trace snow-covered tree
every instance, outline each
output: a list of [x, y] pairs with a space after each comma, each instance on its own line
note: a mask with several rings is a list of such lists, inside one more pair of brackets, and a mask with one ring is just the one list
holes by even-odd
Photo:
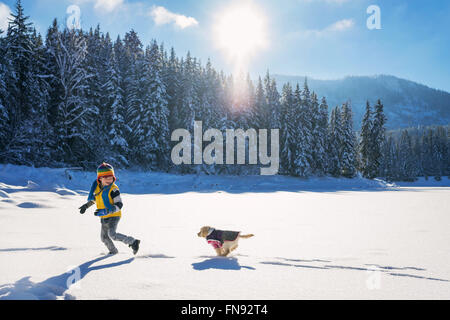
[[342, 116], [339, 107], [335, 107], [332, 111], [330, 120], [329, 129], [329, 135], [328, 142], [329, 140], [328, 153], [330, 158], [329, 173], [334, 176], [340, 176], [342, 171], [342, 141], [343, 131], [341, 122]]
[[369, 176], [379, 176], [380, 164], [382, 155], [381, 153], [382, 145], [385, 140], [385, 130], [386, 118], [383, 111], [384, 107], [380, 100], [378, 100], [375, 106], [372, 129], [372, 146], [371, 151], [372, 155], [370, 159], [372, 163], [373, 173]]
[[115, 49], [107, 33], [104, 44], [103, 53], [105, 60], [103, 64], [104, 71], [103, 76], [103, 82], [101, 88], [101, 94], [100, 103], [105, 109], [104, 117], [105, 117], [104, 125], [106, 137], [106, 151], [108, 160], [122, 166], [129, 166], [128, 156], [130, 152], [128, 143], [125, 138], [130, 130], [124, 119], [125, 110], [124, 101], [124, 96], [121, 76]]
[[156, 145], [154, 150], [156, 162], [154, 164], [154, 168], [167, 168], [170, 153], [168, 141], [170, 140], [169, 113], [166, 89], [161, 75], [162, 73], [162, 59], [156, 41], [153, 41], [150, 48], [147, 50], [146, 57], [148, 65], [149, 75], [152, 80], [150, 84], [151, 104], [151, 125], [153, 128]]
[[27, 129], [22, 126], [32, 110], [33, 97], [30, 93], [33, 72], [31, 62], [33, 53], [32, 34], [33, 30], [28, 16], [25, 15], [21, 0], [17, 0], [15, 7], [15, 12], [11, 16], [5, 39], [3, 41], [5, 45], [2, 50], [4, 53], [4, 65], [6, 68], [4, 75], [4, 81], [6, 85], [7, 94], [6, 113], [9, 119], [7, 134], [7, 144], [2, 155], [4, 161], [27, 164], [32, 164], [25, 158], [29, 150], [30, 144], [28, 140]]
[[312, 110], [313, 106], [311, 94], [308, 85], [306, 77], [304, 83], [300, 96], [300, 101], [299, 114], [298, 124], [300, 128], [299, 134], [302, 140], [300, 149], [305, 159], [307, 164], [303, 171], [303, 175], [309, 176], [314, 173], [313, 138], [314, 140], [313, 131], [313, 123]]
[[[10, 128], [9, 123], [8, 109], [6, 105], [8, 98], [8, 93], [5, 80], [7, 75], [7, 63], [5, 57], [5, 52], [6, 42], [4, 38], [0, 37], [0, 162], [2, 158], [1, 154], [5, 151], [5, 149], [9, 136], [9, 132]], [[3, 31], [1, 31], [0, 36], [2, 35]]]
[[256, 87], [255, 96], [255, 107], [256, 119], [257, 123], [255, 128], [267, 129], [268, 127], [268, 119], [269, 119], [267, 115], [268, 111], [267, 110], [267, 105], [265, 97], [265, 93], [261, 77], [258, 77], [258, 82]]
[[279, 172], [285, 174], [293, 174], [294, 170], [295, 151], [296, 133], [296, 128], [291, 121], [293, 116], [295, 116], [294, 112], [294, 98], [292, 89], [291, 84], [287, 83], [283, 86], [280, 104], [281, 108], [280, 109], [280, 168]]
[[178, 104], [179, 100], [180, 72], [180, 67], [178, 58], [176, 56], [174, 48], [172, 46], [171, 50], [169, 60], [162, 71], [162, 79], [166, 88], [167, 98], [169, 113], [169, 128], [171, 133], [178, 128]]
[[[94, 150], [96, 144], [101, 144], [105, 141], [96, 140], [95, 131], [92, 130], [92, 125], [91, 120], [99, 111], [89, 105], [86, 96], [86, 81], [90, 76], [86, 71], [84, 67], [84, 62], [87, 52], [87, 46], [85, 38], [80, 31], [66, 29], [64, 32], [57, 34], [57, 47], [52, 48], [51, 54], [56, 64], [55, 68], [56, 74], [54, 75], [55, 81], [61, 88], [61, 93], [57, 109], [56, 122], [54, 127], [56, 136], [58, 140], [57, 151], [62, 156], [62, 160], [67, 163], [78, 163], [91, 160], [95, 154]], [[92, 142], [94, 138], [95, 143]]]
[[398, 150], [398, 156], [399, 166], [398, 179], [404, 181], [415, 181], [417, 174], [416, 168], [417, 169], [415, 160], [413, 154], [411, 139], [409, 135], [407, 130], [403, 130], [401, 136], [399, 143]]
[[356, 174], [356, 157], [355, 150], [356, 140], [353, 129], [353, 119], [351, 107], [348, 102], [343, 104], [341, 116], [342, 131], [342, 135], [340, 140], [341, 146], [341, 173], [344, 177], [353, 178]]
[[329, 159], [327, 151], [328, 143], [328, 117], [329, 119], [328, 110], [328, 105], [324, 96], [319, 107], [319, 114], [316, 132], [317, 130], [316, 143], [316, 162], [317, 174], [322, 175], [328, 173]]
[[294, 175], [305, 177], [309, 176], [312, 172], [311, 165], [311, 143], [309, 127], [307, 118], [305, 116], [307, 112], [302, 95], [305, 93], [300, 90], [299, 84], [297, 84], [294, 92], [293, 111], [295, 115], [293, 119], [291, 119], [292, 125], [295, 129], [295, 138]]
[[271, 79], [268, 70], [264, 81], [266, 99], [267, 114], [268, 118], [267, 129], [274, 129], [280, 127], [280, 96], [278, 92], [276, 82], [272, 77]]
[[373, 125], [372, 120], [372, 112], [371, 107], [368, 100], [366, 104], [366, 110], [362, 122], [360, 137], [359, 149], [360, 155], [360, 162], [359, 167], [363, 176], [369, 178], [375, 178], [374, 170], [372, 168], [373, 164], [372, 160], [373, 150], [372, 129]]
[[380, 171], [380, 176], [388, 181], [392, 182], [398, 179], [398, 161], [397, 146], [391, 133], [386, 139], [386, 141], [383, 145], [382, 154], [383, 154]]
[[140, 56], [136, 59], [135, 74], [135, 84], [136, 84], [133, 104], [129, 105], [130, 125], [132, 129], [132, 135], [133, 147], [132, 152], [135, 163], [145, 167], [154, 168], [161, 168], [167, 165], [169, 132], [168, 118], [169, 114], [167, 106], [166, 93], [164, 84], [161, 78], [161, 72], [160, 53], [157, 43], [154, 41], [151, 46], [148, 46], [145, 51], [145, 55]]

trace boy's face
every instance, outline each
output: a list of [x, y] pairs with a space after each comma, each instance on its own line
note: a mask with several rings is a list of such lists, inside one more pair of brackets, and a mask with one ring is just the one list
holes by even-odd
[[105, 177], [101, 177], [100, 179], [100, 183], [101, 181], [102, 185], [107, 186], [111, 184], [114, 180], [113, 176], [109, 176]]

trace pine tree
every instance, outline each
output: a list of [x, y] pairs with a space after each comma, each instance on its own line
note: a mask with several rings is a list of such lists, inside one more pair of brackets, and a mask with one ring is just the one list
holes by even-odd
[[320, 131], [319, 120], [320, 116], [319, 109], [319, 103], [317, 95], [313, 91], [311, 94], [310, 116], [311, 134], [311, 152], [312, 162], [311, 164], [313, 173], [319, 175], [321, 174], [321, 164], [319, 164], [321, 155], [320, 156], [321, 150], [321, 146], [319, 141], [320, 137]]
[[140, 57], [136, 61], [136, 90], [134, 103], [130, 108], [130, 114], [131, 118], [130, 125], [133, 131], [133, 153], [135, 161], [142, 166], [154, 169], [166, 167], [168, 160], [168, 146], [167, 142], [169, 141], [168, 112], [165, 87], [161, 79], [161, 66], [158, 46], [155, 40], [150, 47], [148, 46], [145, 51], [145, 55]]
[[353, 119], [351, 107], [348, 102], [343, 104], [341, 117], [342, 116], [341, 122], [342, 124], [341, 157], [341, 174], [345, 177], [349, 178], [353, 178], [356, 174], [356, 157], [355, 150], [356, 140], [353, 129]]
[[185, 61], [181, 65], [181, 76], [179, 110], [178, 115], [179, 119], [178, 124], [179, 128], [183, 128], [189, 130], [187, 131], [193, 132], [195, 118], [194, 95], [194, 91], [195, 73], [194, 75], [195, 65], [193, 60], [191, 57], [190, 52], [188, 52]]
[[434, 132], [433, 147], [432, 146], [433, 154], [432, 153], [433, 161], [433, 166], [435, 169], [435, 175], [434, 173], [435, 180], [440, 181], [442, 177], [446, 172], [446, 164], [448, 157], [448, 151], [447, 146], [448, 146], [446, 134], [445, 130], [442, 126], [438, 126]]
[[302, 151], [307, 162], [307, 166], [304, 173], [308, 176], [314, 172], [314, 164], [313, 145], [314, 141], [313, 132], [313, 119], [312, 112], [313, 104], [312, 100], [311, 93], [308, 86], [307, 79], [305, 78], [303, 89], [301, 92], [300, 108], [299, 115], [299, 126], [301, 127], [302, 145]]
[[445, 155], [447, 155], [444, 158], [445, 170], [445, 174], [449, 179], [450, 177], [450, 127], [448, 126], [447, 126], [445, 135], [446, 137]]
[[268, 125], [267, 129], [273, 129], [280, 128], [280, 96], [278, 92], [275, 79], [271, 79], [268, 71], [267, 73], [264, 82], [265, 87], [267, 112], [268, 118], [269, 119], [267, 125]]
[[373, 173], [370, 174], [370, 176], [379, 176], [380, 165], [382, 154], [381, 155], [382, 144], [385, 140], [385, 128], [386, 118], [383, 109], [383, 105], [379, 99], [375, 106], [375, 110], [372, 129], [372, 138], [371, 136], [372, 142], [372, 156], [370, 160], [374, 163], [372, 165], [373, 169]]
[[87, 73], [84, 67], [84, 62], [87, 52], [87, 46], [85, 38], [79, 31], [74, 30], [70, 31], [66, 29], [63, 33], [57, 33], [57, 39], [58, 43], [55, 51], [51, 52], [56, 64], [56, 71], [55, 80], [61, 87], [61, 94], [58, 106], [55, 127], [55, 131], [58, 141], [56, 154], [61, 156], [60, 160], [70, 164], [81, 164], [89, 161], [95, 159], [95, 146], [91, 142], [102, 143], [95, 140], [94, 132], [91, 130], [92, 126], [91, 120], [98, 111], [88, 105], [86, 97], [86, 81], [91, 75]]
[[421, 156], [423, 169], [425, 178], [428, 179], [429, 176], [433, 176], [434, 174], [433, 163], [433, 156], [429, 156], [433, 154], [433, 133], [430, 127], [427, 130], [423, 132], [422, 139], [422, 149]]
[[305, 111], [302, 96], [302, 91], [297, 83], [294, 93], [293, 104], [293, 109], [294, 117], [291, 124], [295, 130], [294, 131], [295, 140], [294, 153], [293, 174], [302, 177], [306, 177], [311, 174], [310, 157], [309, 158], [311, 145], [310, 147], [309, 133], [305, 117]]
[[255, 128], [258, 122], [258, 119], [256, 113], [256, 94], [255, 87], [250, 77], [249, 73], [247, 73], [245, 81], [245, 96], [244, 94], [245, 101], [244, 106], [245, 106], [244, 110], [244, 115], [246, 124], [245, 128]]
[[163, 76], [162, 76], [166, 89], [168, 103], [169, 115], [169, 127], [171, 132], [178, 128], [178, 112], [179, 98], [178, 94], [180, 90], [179, 88], [180, 84], [180, 70], [179, 61], [176, 56], [174, 48], [172, 46], [170, 54], [170, 57], [165, 70], [163, 70]]
[[[99, 25], [94, 29], [90, 28], [89, 33], [84, 35], [86, 44], [86, 54], [84, 59], [83, 68], [90, 77], [86, 80], [84, 94], [86, 99], [86, 103], [90, 105], [95, 121], [95, 126], [98, 130], [97, 136], [100, 135], [100, 138], [106, 140], [106, 117], [102, 116], [110, 112], [109, 107], [101, 100], [104, 93], [102, 88], [107, 81], [107, 77], [105, 73], [106, 69], [106, 65], [107, 49], [101, 34]], [[98, 150], [100, 154], [106, 153], [106, 150]]]
[[168, 167], [169, 157], [169, 146], [167, 142], [170, 140], [169, 113], [166, 88], [162, 79], [162, 57], [159, 52], [157, 43], [154, 40], [147, 54], [147, 62], [149, 65], [149, 75], [152, 80], [150, 85], [151, 95], [151, 125], [153, 128], [156, 145], [154, 150], [156, 162], [155, 162], [154, 167], [160, 169]]
[[105, 120], [105, 131], [107, 144], [105, 152], [109, 161], [118, 165], [125, 166], [129, 166], [128, 155], [130, 153], [128, 143], [125, 138], [129, 130], [128, 126], [125, 122], [124, 115], [125, 111], [123, 90], [121, 77], [115, 50], [107, 33], [104, 44], [103, 56], [106, 58], [103, 65], [105, 71], [101, 91], [100, 103], [107, 110], [104, 114]]
[[411, 138], [412, 140], [412, 146], [413, 156], [415, 160], [417, 168], [417, 176], [422, 176], [424, 175], [423, 170], [421, 154], [421, 136], [418, 130], [415, 130], [415, 131]]
[[[9, 121], [8, 108], [6, 106], [8, 99], [8, 94], [5, 81], [8, 67], [5, 58], [5, 52], [6, 42], [4, 38], [0, 37], [0, 156], [0, 161], [2, 161], [2, 155], [5, 150], [8, 141], [9, 133]], [[1, 36], [3, 32], [0, 29], [0, 36]]]
[[61, 85], [57, 80], [58, 75], [57, 72], [57, 64], [55, 58], [56, 52], [60, 51], [59, 45], [59, 41], [60, 33], [58, 29], [58, 24], [57, 19], [54, 19], [51, 26], [47, 31], [46, 39], [45, 44], [45, 60], [45, 71], [48, 76], [47, 81], [49, 85], [49, 93], [48, 116], [50, 124], [54, 127], [58, 112], [57, 108], [58, 108], [60, 96], [63, 94]]
[[317, 173], [320, 175], [324, 175], [328, 172], [329, 160], [327, 151], [328, 143], [328, 117], [329, 119], [328, 112], [328, 106], [325, 97], [323, 97], [321, 103], [319, 107], [319, 113], [317, 133], [316, 142], [316, 147], [317, 161], [316, 159]]
[[280, 122], [281, 127], [280, 128], [280, 173], [287, 174], [294, 174], [295, 138], [296, 130], [295, 126], [291, 125], [292, 117], [296, 115], [293, 113], [294, 109], [294, 99], [291, 85], [287, 82], [283, 87], [281, 99]]
[[403, 130], [401, 136], [398, 149], [399, 173], [399, 179], [403, 181], [414, 181], [416, 178], [416, 168], [412, 148], [411, 139], [409, 135], [407, 130]]
[[33, 86], [32, 80], [33, 70], [31, 69], [33, 52], [32, 35], [32, 25], [29, 21], [29, 17], [25, 16], [23, 7], [20, 0], [17, 0], [15, 8], [15, 12], [11, 14], [11, 17], [6, 35], [4, 51], [4, 59], [7, 67], [4, 81], [6, 85], [8, 103], [6, 104], [7, 110], [3, 113], [8, 115], [9, 120], [7, 133], [9, 133], [3, 156], [5, 161], [31, 165], [32, 163], [26, 158], [29, 151], [30, 141], [28, 141], [29, 136], [24, 122], [32, 110], [33, 98], [29, 91]]
[[268, 120], [267, 112], [267, 108], [265, 96], [265, 93], [262, 81], [260, 76], [258, 79], [258, 83], [256, 88], [255, 97], [255, 111], [257, 119], [257, 122], [255, 128], [262, 129], [268, 128], [269, 127], [267, 122]]
[[52, 160], [52, 149], [54, 148], [53, 133], [48, 117], [49, 91], [50, 87], [47, 80], [49, 79], [46, 72], [45, 48], [41, 36], [37, 34], [35, 29], [32, 35], [32, 52], [29, 79], [28, 93], [32, 99], [30, 112], [24, 119], [24, 126], [29, 128], [26, 132], [26, 140], [28, 145], [26, 156], [27, 160], [37, 166], [44, 166], [49, 164]]
[[380, 176], [387, 180], [387, 181], [392, 182], [398, 179], [398, 162], [397, 147], [391, 133], [387, 138], [385, 143], [383, 145], [382, 153], [383, 155], [381, 163]]
[[373, 125], [372, 120], [372, 111], [368, 100], [366, 104], [366, 109], [362, 123], [361, 132], [360, 137], [361, 135], [360, 144], [359, 142], [360, 162], [359, 167], [363, 176], [370, 179], [374, 178], [375, 174], [373, 168], [373, 148], [372, 129]]
[[329, 127], [329, 135], [328, 142], [329, 140], [328, 152], [330, 159], [329, 174], [330, 174], [336, 177], [340, 176], [342, 169], [342, 152], [341, 154], [342, 138], [341, 113], [339, 107], [335, 107], [331, 113], [331, 117]]
[[[140, 121], [134, 117], [140, 117], [141, 115], [139, 108], [141, 108], [141, 92], [143, 89], [143, 85], [141, 77], [143, 65], [143, 59], [144, 55], [143, 46], [137, 34], [133, 29], [132, 31], [126, 33], [123, 41], [116, 41], [115, 46], [115, 53], [118, 60], [118, 65], [122, 81], [124, 107], [125, 109], [125, 122], [129, 128], [128, 132], [126, 132], [125, 140], [127, 141], [128, 145], [137, 147], [136, 142], [136, 136], [140, 133], [135, 131], [135, 123]], [[130, 160], [134, 157], [132, 154], [132, 150], [130, 148]]]

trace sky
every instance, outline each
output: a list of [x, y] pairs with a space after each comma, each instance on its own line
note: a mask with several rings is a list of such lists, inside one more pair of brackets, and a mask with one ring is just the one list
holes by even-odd
[[[209, 58], [215, 69], [234, 74], [249, 72], [252, 78], [265, 75], [268, 70], [272, 74], [296, 75], [319, 79], [337, 79], [348, 76], [388, 74], [425, 84], [430, 87], [450, 92], [450, 0], [425, 1], [421, 0], [232, 0], [59, 0], [22, 0], [25, 11], [39, 32], [44, 36], [53, 19], [57, 18], [61, 27], [74, 26], [73, 22], [79, 21], [78, 26], [86, 30], [99, 24], [103, 33], [109, 32], [113, 39], [134, 28], [145, 46], [154, 38], [168, 49], [174, 48], [178, 57], [185, 56], [188, 51], [204, 65]], [[0, 28], [5, 29], [10, 11], [14, 11], [16, 0], [0, 0]]]

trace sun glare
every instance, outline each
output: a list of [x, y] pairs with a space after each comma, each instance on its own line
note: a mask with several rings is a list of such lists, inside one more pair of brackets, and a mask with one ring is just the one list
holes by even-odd
[[251, 58], [255, 56], [260, 51], [267, 47], [268, 43], [266, 25], [266, 18], [262, 11], [253, 3], [249, 2], [245, 3], [236, 3], [226, 7], [218, 13], [214, 21], [213, 35], [216, 47], [224, 53], [229, 63], [232, 63], [236, 69], [240, 69], [245, 68]]

